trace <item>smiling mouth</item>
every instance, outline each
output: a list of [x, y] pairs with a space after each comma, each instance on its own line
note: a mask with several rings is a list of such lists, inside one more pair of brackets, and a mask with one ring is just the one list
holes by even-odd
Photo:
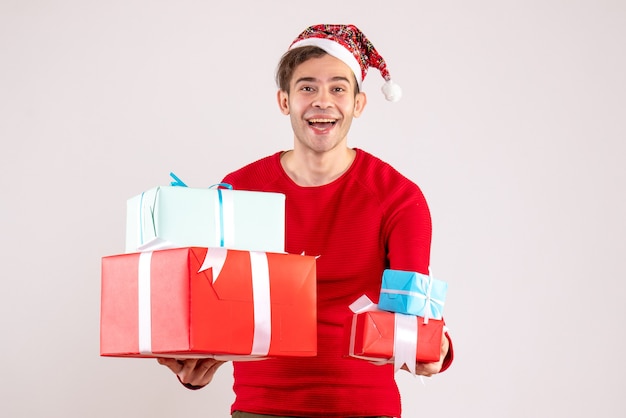
[[309, 126], [313, 126], [317, 128], [328, 128], [334, 126], [335, 123], [336, 125], [337, 120], [335, 119], [309, 119], [308, 122]]

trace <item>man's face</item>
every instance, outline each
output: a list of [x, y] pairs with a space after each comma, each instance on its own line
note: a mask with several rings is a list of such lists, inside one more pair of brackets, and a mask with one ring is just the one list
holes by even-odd
[[340, 60], [329, 55], [325, 55], [319, 58], [313, 58], [299, 65], [294, 72], [290, 85], [290, 94], [283, 91], [278, 91], [278, 100], [281, 111], [290, 118], [295, 137], [294, 147], [303, 147], [316, 153], [323, 153], [334, 149], [339, 145], [347, 145], [347, 135], [354, 117], [359, 117], [366, 103], [365, 93], [358, 93], [355, 98], [356, 81], [350, 68]]

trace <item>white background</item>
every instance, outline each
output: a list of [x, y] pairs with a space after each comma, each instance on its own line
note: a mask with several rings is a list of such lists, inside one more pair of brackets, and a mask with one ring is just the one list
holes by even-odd
[[604, 0], [362, 1], [304, 2], [288, 1], [0, 0], [0, 236], [0, 320], [1, 330], [0, 415], [12, 417], [226, 417], [233, 398], [230, 365], [223, 367], [210, 387], [198, 392], [184, 390], [169, 371], [152, 360], [99, 358], [100, 257], [124, 252], [125, 200], [153, 186], [168, 184], [171, 170], [193, 187], [206, 187], [220, 180], [224, 174], [267, 154], [292, 147], [289, 121], [276, 108], [273, 73], [279, 57], [303, 28], [316, 23], [353, 23], [360, 27], [386, 59], [394, 80], [404, 88], [404, 99], [394, 104], [386, 102], [379, 90], [383, 80], [373, 69], [364, 83], [370, 104], [351, 132], [349, 143], [382, 157], [421, 186], [429, 202], [434, 224], [432, 263], [434, 275], [450, 284], [445, 314], [454, 339], [457, 359], [449, 371], [422, 384], [407, 373], [397, 373], [407, 417], [624, 417], [625, 278], [626, 92], [626, 2]]

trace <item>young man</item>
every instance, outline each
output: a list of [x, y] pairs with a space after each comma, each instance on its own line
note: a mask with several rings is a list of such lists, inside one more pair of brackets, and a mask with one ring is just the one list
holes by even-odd
[[[376, 67], [386, 81], [383, 91], [389, 100], [398, 100], [400, 91], [391, 81], [384, 61], [361, 32], [352, 25], [317, 25], [306, 29], [293, 43], [281, 60], [276, 77], [279, 88], [277, 99], [281, 112], [289, 116], [294, 134], [293, 149], [268, 156], [226, 176], [223, 181], [236, 189], [284, 193], [286, 197], [286, 252], [317, 256], [318, 306], [318, 356], [310, 358], [286, 358], [234, 363], [234, 388], [236, 399], [232, 407], [233, 417], [399, 417], [401, 413], [400, 396], [395, 382], [393, 365], [375, 365], [369, 362], [344, 357], [342, 344], [344, 320], [350, 315], [349, 305], [364, 294], [374, 301], [378, 300], [383, 270], [387, 268], [428, 273], [431, 238], [431, 221], [427, 203], [418, 186], [384, 162], [362, 150], [348, 147], [347, 136], [353, 119], [360, 116], [367, 103], [361, 85], [369, 67]], [[198, 388], [207, 385], [222, 362], [211, 359], [179, 361], [159, 358], [160, 363], [169, 367], [188, 388]], [[452, 349], [446, 333], [441, 344], [441, 357], [439, 362], [415, 365], [418, 374], [428, 376], [444, 371], [452, 361]]]

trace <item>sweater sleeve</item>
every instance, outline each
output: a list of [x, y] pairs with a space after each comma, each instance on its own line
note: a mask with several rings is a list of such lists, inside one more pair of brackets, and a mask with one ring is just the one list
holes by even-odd
[[411, 271], [427, 274], [429, 269], [432, 232], [432, 226], [430, 212], [424, 196], [417, 189], [412, 196], [405, 198], [408, 200], [393, 206], [384, 232], [386, 237], [387, 253], [389, 268], [393, 269]]

